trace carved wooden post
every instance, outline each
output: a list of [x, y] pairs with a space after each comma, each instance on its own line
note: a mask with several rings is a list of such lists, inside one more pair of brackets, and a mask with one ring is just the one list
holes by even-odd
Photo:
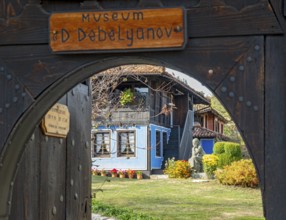
[[284, 219], [286, 215], [285, 204], [286, 206], [286, 178], [285, 174], [286, 166], [286, 150], [285, 145], [286, 123], [286, 80], [285, 73], [286, 69], [285, 54], [286, 36], [274, 36], [272, 37], [267, 37], [266, 42], [266, 64], [265, 93], [265, 121], [266, 125], [265, 130], [265, 182], [264, 201], [266, 218], [275, 220]]

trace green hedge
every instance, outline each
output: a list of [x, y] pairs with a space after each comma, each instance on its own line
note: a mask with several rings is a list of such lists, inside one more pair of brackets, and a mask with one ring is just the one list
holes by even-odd
[[224, 147], [224, 145], [228, 142], [217, 142], [214, 144], [213, 153], [217, 155], [220, 154], [224, 153], [225, 152]]
[[228, 142], [226, 144], [225, 142], [224, 149], [226, 154], [229, 154], [233, 156], [234, 157], [240, 158], [241, 160], [242, 154], [241, 149], [239, 144], [238, 143]]
[[217, 142], [216, 144], [215, 142], [214, 148], [213, 150], [215, 155], [217, 155], [219, 159], [218, 162], [218, 166], [219, 168], [223, 168], [224, 166], [229, 165], [233, 162], [242, 159], [242, 154], [240, 146], [238, 143], [228, 142]]

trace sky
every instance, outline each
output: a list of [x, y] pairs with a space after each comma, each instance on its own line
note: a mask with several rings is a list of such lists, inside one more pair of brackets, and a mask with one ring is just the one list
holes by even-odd
[[181, 78], [182, 82], [184, 78], [186, 80], [188, 85], [195, 90], [199, 92], [203, 91], [205, 95], [211, 96], [212, 94], [212, 92], [200, 83], [200, 82], [193, 78], [185, 74], [175, 70], [168, 68], [166, 68], [166, 71], [169, 73], [174, 73], [174, 75], [179, 77], [180, 80]]

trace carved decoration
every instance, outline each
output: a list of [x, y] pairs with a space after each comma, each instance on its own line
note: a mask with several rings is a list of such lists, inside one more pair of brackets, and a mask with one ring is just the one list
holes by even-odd
[[99, 2], [97, 1], [84, 1], [81, 5], [80, 4], [81, 8], [88, 9], [94, 9], [103, 10], [103, 8]]
[[163, 5], [166, 7], [178, 7], [182, 6], [186, 8], [197, 7], [201, 5], [204, 1], [200, 0], [193, 0], [177, 1], [173, 1], [161, 0]]
[[[134, 7], [143, 8], [147, 8], [168, 7], [178, 7], [183, 6], [187, 8], [193, 7], [197, 7], [200, 4], [201, 0], [183, 0], [179, 1], [161, 0], [139, 0], [135, 1], [125, 1], [124, 3], [124, 7], [127, 8], [136, 8]], [[81, 4], [81, 8], [88, 9], [97, 9], [99, 10], [108, 9], [118, 8], [123, 7], [121, 6], [119, 1], [105, 1], [91, 0], [87, 0], [82, 2]]]
[[223, 0], [223, 2], [227, 5], [232, 7], [240, 11], [242, 9], [248, 6], [257, 4], [258, 3], [262, 1], [260, 0]]
[[6, 18], [18, 16], [22, 11], [24, 7], [28, 2], [28, 0], [0, 0], [0, 19], [2, 18]]
[[138, 7], [163, 7], [163, 4], [161, 0], [140, 0], [138, 4]]

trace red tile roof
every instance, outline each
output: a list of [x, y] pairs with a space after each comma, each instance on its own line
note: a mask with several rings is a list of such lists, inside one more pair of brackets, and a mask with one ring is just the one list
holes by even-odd
[[194, 126], [193, 129], [193, 138], [215, 138], [219, 140], [228, 141], [233, 141], [232, 139], [224, 135], [213, 131], [205, 128], [203, 128], [200, 126]]

